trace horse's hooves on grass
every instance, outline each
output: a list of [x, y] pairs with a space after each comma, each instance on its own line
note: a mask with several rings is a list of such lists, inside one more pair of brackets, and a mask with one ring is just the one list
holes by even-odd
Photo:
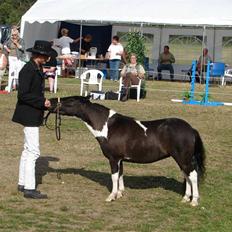
[[198, 206], [198, 202], [196, 201], [191, 201], [190, 205], [193, 207], [194, 207]]
[[190, 202], [190, 198], [188, 196], [184, 196], [181, 201], [183, 203], [189, 203]]
[[115, 193], [111, 194], [107, 197], [105, 201], [107, 202], [111, 202], [115, 200], [116, 200], [117, 194], [113, 194]]
[[123, 192], [122, 191], [118, 191], [117, 194], [116, 198], [118, 199], [122, 197], [123, 196]]

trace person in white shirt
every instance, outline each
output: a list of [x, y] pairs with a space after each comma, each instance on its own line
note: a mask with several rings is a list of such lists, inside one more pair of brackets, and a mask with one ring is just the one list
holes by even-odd
[[119, 42], [119, 38], [118, 36], [114, 36], [112, 40], [112, 42], [108, 49], [109, 55], [110, 74], [110, 79], [116, 81], [118, 80], [119, 72], [119, 68], [121, 60], [123, 53], [123, 47]]
[[61, 48], [61, 53], [62, 55], [66, 55], [71, 53], [70, 47], [70, 43], [75, 43], [80, 41], [80, 38], [75, 39], [75, 40], [71, 38], [68, 36], [69, 30], [65, 28], [63, 28], [62, 27], [61, 32], [62, 37], [59, 38], [54, 40], [53, 43], [53, 45]]

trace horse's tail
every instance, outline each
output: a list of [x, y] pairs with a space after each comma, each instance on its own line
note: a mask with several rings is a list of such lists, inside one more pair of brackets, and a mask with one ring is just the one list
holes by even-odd
[[194, 153], [193, 160], [195, 164], [197, 172], [199, 173], [200, 177], [204, 178], [205, 170], [205, 151], [203, 143], [201, 138], [197, 130], [194, 130], [195, 136], [195, 149]]

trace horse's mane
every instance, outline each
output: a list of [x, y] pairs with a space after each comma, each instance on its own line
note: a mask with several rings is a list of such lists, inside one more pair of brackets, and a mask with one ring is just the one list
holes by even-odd
[[[102, 110], [106, 111], [105, 110], [109, 111], [110, 110], [114, 110], [112, 109], [111, 109], [103, 105], [96, 103], [89, 102], [91, 103], [91, 108], [97, 111]], [[119, 116], [120, 118], [123, 117], [124, 119], [131, 120], [135, 120], [133, 117], [127, 116], [119, 113], [115, 111], [118, 118]]]

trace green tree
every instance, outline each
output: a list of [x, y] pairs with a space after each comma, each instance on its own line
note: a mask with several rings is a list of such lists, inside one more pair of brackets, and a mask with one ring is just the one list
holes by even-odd
[[36, 1], [37, 0], [0, 0], [0, 24], [17, 24], [19, 23], [22, 16]]
[[131, 53], [135, 53], [136, 54], [138, 63], [144, 64], [145, 50], [145, 39], [143, 35], [139, 32], [129, 32], [127, 35], [127, 46], [126, 44], [125, 49], [127, 52], [129, 56]]

